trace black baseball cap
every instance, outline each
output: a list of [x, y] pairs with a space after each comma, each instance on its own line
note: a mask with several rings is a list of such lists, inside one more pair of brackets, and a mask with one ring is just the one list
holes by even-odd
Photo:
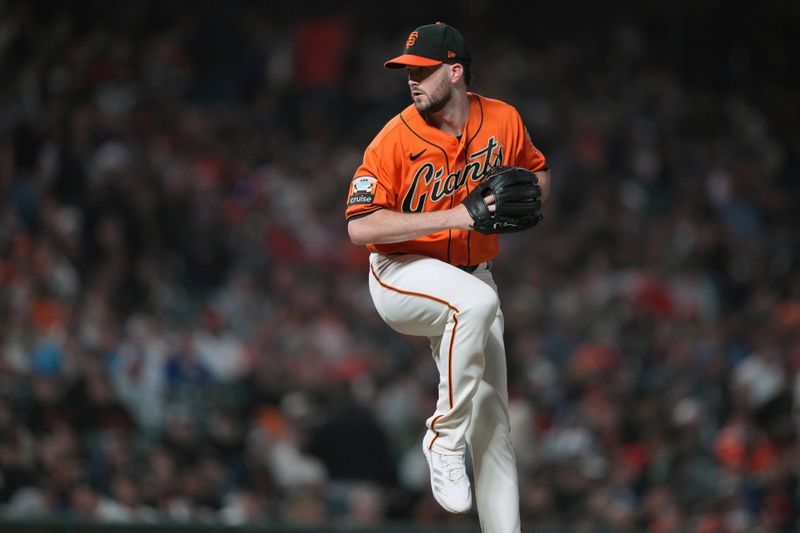
[[434, 66], [444, 63], [460, 63], [466, 66], [470, 65], [472, 56], [471, 51], [462, 35], [453, 27], [441, 22], [420, 26], [410, 33], [403, 50], [403, 54], [384, 63], [385, 68], [402, 68], [408, 66]]

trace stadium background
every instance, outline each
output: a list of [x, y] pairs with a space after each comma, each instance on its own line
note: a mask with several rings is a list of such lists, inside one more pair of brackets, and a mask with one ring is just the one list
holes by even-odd
[[418, 449], [424, 420], [434, 405], [435, 374], [426, 342], [399, 337], [380, 321], [366, 293], [366, 253], [348, 242], [343, 216], [346, 189], [364, 147], [384, 122], [409, 102], [403, 75], [380, 68], [415, 26], [442, 19], [463, 31], [475, 52], [473, 90], [515, 104], [550, 163], [555, 188], [542, 226], [529, 234], [505, 237], [495, 271], [507, 320], [512, 424], [521, 477], [523, 518], [530, 532], [544, 526], [574, 531], [796, 531], [800, 524], [800, 415], [800, 154], [798, 62], [790, 50], [800, 19], [800, 3], [776, 1], [757, 6], [711, 0], [620, 2], [410, 1], [401, 3], [263, 2], [3, 2], [0, 12], [0, 531], [21, 530], [24, 520], [91, 523], [226, 525], [377, 528], [390, 523], [475, 530], [476, 518], [446, 515], [429, 495], [426, 465]]

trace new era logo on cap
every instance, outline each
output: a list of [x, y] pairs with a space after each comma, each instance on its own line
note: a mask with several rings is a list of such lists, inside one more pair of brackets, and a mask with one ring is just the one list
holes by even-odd
[[444, 62], [453, 63], [461, 63], [469, 67], [471, 60], [471, 52], [463, 36], [453, 27], [443, 23], [438, 23], [421, 26], [412, 31], [407, 39], [402, 55], [388, 61], [383, 65], [387, 68], [402, 68], [406, 66], [434, 66]]

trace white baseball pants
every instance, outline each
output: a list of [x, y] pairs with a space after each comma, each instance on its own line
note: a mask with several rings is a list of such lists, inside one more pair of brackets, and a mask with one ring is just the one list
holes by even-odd
[[475, 496], [482, 530], [488, 533], [520, 533], [518, 479], [513, 448], [510, 444], [506, 363], [503, 336], [503, 317], [492, 275], [484, 263], [471, 274], [442, 261], [419, 255], [388, 255], [372, 253], [370, 257], [369, 289], [378, 313], [389, 326], [403, 334], [429, 337], [440, 378], [436, 411], [425, 423], [433, 438], [432, 447], [441, 451], [463, 453], [469, 447], [473, 462]]

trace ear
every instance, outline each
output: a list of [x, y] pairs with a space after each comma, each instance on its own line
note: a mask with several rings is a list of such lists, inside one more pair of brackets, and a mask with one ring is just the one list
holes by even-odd
[[459, 63], [455, 63], [450, 65], [449, 73], [450, 77], [451, 83], [455, 84], [456, 83], [464, 78], [464, 70], [463, 66]]

